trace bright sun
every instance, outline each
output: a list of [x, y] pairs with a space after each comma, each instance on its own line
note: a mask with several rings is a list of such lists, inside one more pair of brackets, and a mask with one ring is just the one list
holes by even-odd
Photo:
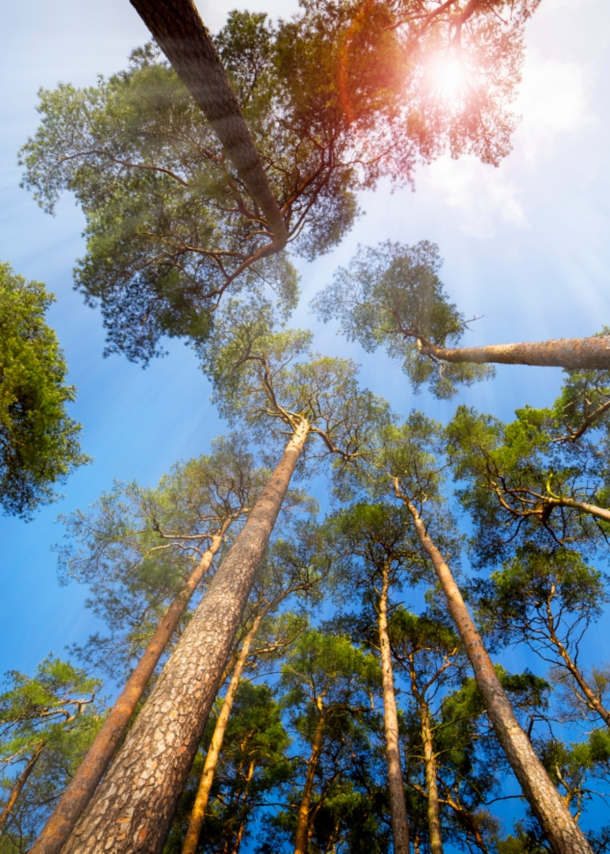
[[429, 85], [434, 92], [444, 100], [453, 101], [459, 98], [464, 92], [466, 88], [466, 78], [463, 67], [457, 58], [444, 56], [438, 57], [430, 64], [429, 71]]

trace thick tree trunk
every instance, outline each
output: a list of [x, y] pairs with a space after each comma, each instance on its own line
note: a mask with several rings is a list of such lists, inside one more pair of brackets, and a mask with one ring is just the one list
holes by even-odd
[[552, 499], [548, 502], [552, 505], [569, 507], [574, 509], [581, 510], [586, 513], [607, 522], [610, 522], [610, 510], [578, 500], [569, 498], [557, 497], [556, 499]]
[[309, 838], [309, 824], [310, 810], [316, 771], [323, 744], [323, 739], [325, 723], [325, 717], [321, 697], [318, 701], [318, 712], [319, 716], [314, 735], [311, 754], [308, 763], [305, 784], [299, 808], [295, 841], [294, 854], [307, 854]]
[[521, 364], [535, 366], [553, 366], [571, 369], [610, 369], [610, 335], [572, 339], [562, 339], [514, 344], [491, 345], [471, 348], [461, 348], [447, 349], [436, 347], [428, 342], [420, 342], [417, 347], [422, 354], [432, 356], [440, 360], [453, 363], [480, 363]]
[[533, 812], [537, 818], [555, 854], [592, 854], [590, 847], [536, 754], [529, 739], [517, 721], [509, 700], [497, 676], [493, 664], [463, 600], [461, 593], [445, 561], [427, 533], [425, 526], [414, 505], [407, 499], [406, 504], [413, 518], [420, 543], [430, 558], [445, 594], [450, 612], [463, 643], [487, 709], [487, 713], [509, 762], [512, 767]]
[[208, 570], [223, 540], [231, 520], [227, 520], [211, 539], [211, 544], [189, 578], [186, 585], [171, 603], [132, 674], [129, 678], [84, 759], [31, 850], [29, 854], [57, 854], [62, 848], [93, 795], [98, 784], [109, 765], [116, 749], [158, 663], [181, 619], [195, 590]]
[[410, 854], [409, 831], [400, 754], [398, 720], [388, 627], [387, 611], [389, 584], [389, 571], [387, 565], [383, 570], [381, 594], [379, 598], [378, 615], [379, 641], [380, 645], [384, 715], [388, 785], [394, 854]]
[[162, 849], [170, 827], [176, 805], [190, 769], [218, 689], [220, 679], [259, 566], [309, 430], [309, 424], [304, 420], [294, 432], [278, 465], [256, 503], [245, 525], [217, 571], [207, 591], [159, 678], [147, 702], [138, 715], [125, 743], [63, 849], [63, 854], [89, 854], [100, 851], [106, 854], [158, 854]]
[[192, 0], [130, 0], [134, 7], [205, 115], [245, 185], [264, 216], [274, 236], [273, 251], [279, 251], [285, 247], [289, 236], [286, 226], [237, 100], [213, 43]]
[[0, 831], [1, 831], [9, 817], [12, 810], [17, 800], [45, 747], [45, 742], [40, 742], [37, 746], [32, 756], [26, 765], [16, 782], [0, 815]]
[[429, 834], [429, 841], [431, 854], [443, 854], [443, 849], [438, 788], [436, 759], [434, 754], [432, 733], [428, 703], [424, 701], [420, 705], [421, 734], [422, 738], [428, 803], [427, 807]]
[[258, 615], [243, 641], [214, 731], [213, 736], [206, 757], [202, 774], [193, 808], [191, 812], [188, 829], [183, 843], [182, 854], [196, 854], [199, 838], [220, 753], [235, 697], [250, 650], [253, 639], [267, 610]]

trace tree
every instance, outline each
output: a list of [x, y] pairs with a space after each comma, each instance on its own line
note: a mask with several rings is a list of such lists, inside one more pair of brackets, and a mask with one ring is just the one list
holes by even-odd
[[53, 490], [54, 484], [64, 481], [69, 473], [90, 459], [80, 451], [78, 439], [81, 427], [66, 414], [66, 403], [74, 400], [76, 392], [74, 386], [65, 385], [67, 366], [54, 332], [46, 323], [45, 314], [54, 299], [40, 282], [27, 282], [24, 277], [14, 274], [10, 266], [0, 263], [0, 501], [5, 513], [30, 518], [33, 510], [56, 499]]
[[230, 527], [248, 513], [261, 489], [264, 473], [254, 468], [253, 459], [242, 444], [235, 437], [215, 440], [213, 454], [176, 466], [155, 490], [117, 484], [111, 494], [104, 494], [88, 514], [78, 511], [66, 520], [69, 531], [81, 548], [65, 549], [62, 555], [66, 575], [88, 583], [95, 597], [87, 603], [110, 625], [110, 638], [91, 637], [83, 650], [77, 650], [88, 663], [103, 664], [116, 677], [118, 664], [129, 673], [126, 683], [86, 756], [55, 809], [36, 844], [40, 850], [49, 845], [59, 849], [87, 805], [114, 754], [162, 656], [182, 623], [190, 600], [206, 574]]
[[378, 458], [368, 471], [371, 482], [393, 495], [408, 509], [423, 552], [430, 560], [447, 601], [447, 606], [471, 664], [479, 688], [485, 700], [487, 712], [501, 744], [529, 803], [556, 854], [574, 851], [590, 852], [590, 848], [538, 758], [526, 734], [519, 724], [509, 700], [499, 680], [483, 641], [471, 617], [455, 579], [442, 553], [430, 534], [432, 528], [439, 532], [438, 542], [442, 549], [452, 545], [445, 537], [449, 515], [442, 499], [440, 489], [444, 467], [442, 433], [439, 425], [419, 413], [413, 413], [402, 426], [389, 426], [380, 436]]
[[357, 340], [370, 352], [383, 345], [391, 356], [402, 360], [404, 370], [416, 390], [425, 382], [429, 382], [431, 391], [441, 399], [455, 395], [457, 384], [469, 384], [493, 375], [488, 363], [500, 363], [557, 366], [576, 369], [610, 368], [610, 339], [607, 332], [588, 338], [467, 348], [457, 346], [469, 322], [448, 299], [438, 275], [441, 264], [438, 247], [425, 240], [412, 247], [396, 242], [387, 241], [374, 248], [361, 247], [348, 266], [337, 271], [333, 282], [314, 299], [314, 306], [323, 321], [338, 317], [342, 332], [351, 340]]
[[[318, 435], [324, 441], [322, 455], [335, 454], [349, 460], [357, 455], [376, 419], [384, 416], [385, 410], [371, 394], [357, 390], [354, 366], [341, 360], [315, 359], [288, 365], [301, 354], [305, 355], [308, 335], [285, 333], [272, 334], [259, 315], [237, 327], [228, 312], [226, 326], [215, 337], [214, 360], [209, 368], [215, 378], [227, 375], [232, 379], [223, 386], [224, 399], [240, 401], [232, 415], [260, 421], [259, 401], [268, 412], [267, 434], [275, 434], [275, 422], [288, 426], [291, 435], [281, 459], [248, 516], [248, 520], [225, 557], [130, 732], [128, 738], [65, 847], [65, 854], [89, 849], [104, 837], [107, 852], [145, 844], [150, 851], [159, 849], [168, 833], [173, 812], [199, 743], [258, 568], [289, 485], [291, 477], [309, 435]], [[177, 755], [166, 747], [179, 742], [185, 749]], [[123, 833], [116, 835], [117, 822], [127, 818]], [[168, 715], [167, 710], [180, 708], [180, 714]], [[55, 850], [39, 847], [35, 854]], [[150, 762], [156, 763], [154, 774], [150, 774]], [[251, 409], [246, 409], [245, 400], [251, 400]]]
[[421, 557], [408, 530], [406, 513], [402, 508], [382, 503], [372, 504], [361, 503], [336, 515], [330, 522], [330, 534], [333, 544], [336, 583], [340, 584], [341, 600], [352, 600], [356, 595], [361, 601], [367, 617], [376, 627], [376, 636], [373, 645], [379, 653], [383, 700], [388, 789], [392, 824], [393, 847], [395, 854], [409, 854], [409, 830], [399, 743], [399, 726], [389, 629], [393, 607], [391, 598], [401, 587], [407, 573], [413, 578], [421, 567]]
[[0, 761], [4, 767], [1, 783], [5, 794], [0, 812], [0, 829], [8, 846], [1, 851], [21, 852], [26, 850], [62, 788], [70, 778], [102, 722], [102, 713], [96, 698], [101, 683], [70, 664], [50, 655], [38, 665], [33, 678], [15, 671], [7, 674], [6, 689], [0, 696]]
[[298, 799], [294, 844], [294, 854], [307, 854], [314, 827], [314, 820], [326, 797], [330, 786], [341, 771], [325, 780], [322, 774], [320, 795], [315, 798], [315, 787], [329, 732], [336, 732], [335, 741], [350, 753], [349, 740], [355, 722], [364, 715], [369, 707], [369, 695], [378, 683], [377, 664], [371, 656], [354, 647], [349, 638], [312, 629], [300, 637], [284, 664], [280, 683], [284, 691], [281, 704], [290, 711], [292, 725], [310, 751], [304, 763], [304, 780]]

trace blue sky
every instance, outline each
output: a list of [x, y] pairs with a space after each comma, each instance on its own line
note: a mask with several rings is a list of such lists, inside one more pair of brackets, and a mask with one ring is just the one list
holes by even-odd
[[[314, 327], [319, 351], [352, 356], [363, 364], [362, 381], [403, 413], [416, 406], [445, 421], [459, 402], [439, 403], [423, 393], [415, 399], [403, 375], [383, 354], [366, 355], [314, 321], [307, 308], [310, 299], [352, 255], [358, 243], [372, 244], [388, 238], [414, 243], [423, 238], [438, 242], [445, 263], [441, 274], [449, 294], [467, 316], [483, 316], [468, 335], [469, 344], [589, 335], [610, 322], [610, 112], [610, 5], [604, 0], [545, 0], [527, 29], [527, 61], [517, 110], [522, 116], [511, 155], [496, 169], [467, 158], [455, 162], [446, 157], [416, 174], [416, 190], [389, 191], [384, 185], [360, 199], [366, 213], [337, 251], [301, 268], [303, 296], [293, 324]], [[94, 84], [98, 73], [109, 74], [124, 67], [129, 50], [147, 40], [148, 33], [127, 0], [107, 0], [103, 5], [61, 0], [51, 4], [27, 0], [3, 9], [3, 48], [0, 58], [0, 260], [10, 262], [17, 272], [46, 283], [58, 297], [49, 317], [60, 338], [79, 395], [71, 413], [83, 424], [83, 448], [95, 461], [72, 476], [64, 487], [65, 499], [38, 513], [32, 522], [0, 518], [2, 585], [0, 604], [0, 673], [12, 668], [28, 672], [51, 650], [60, 655], [66, 644], [83, 639], [94, 626], [83, 606], [85, 590], [58, 587], [52, 545], [62, 538], [56, 515], [90, 504], [115, 478], [153, 484], [175, 461], [207, 451], [210, 440], [224, 429], [208, 399], [209, 390], [188, 348], [174, 343], [169, 356], [144, 371], [118, 356], [102, 359], [103, 335], [99, 314], [85, 307], [72, 289], [72, 266], [83, 251], [83, 217], [71, 198], [63, 198], [54, 218], [44, 215], [20, 186], [17, 150], [37, 126], [36, 91], [62, 81], [81, 86]], [[522, 404], [545, 405], [555, 397], [561, 380], [560, 370], [500, 367], [496, 380], [461, 394], [459, 400], [506, 419]], [[198, 3], [209, 28], [218, 29], [235, 3], [223, 1]], [[289, 15], [291, 4], [263, 1], [246, 4], [253, 9]], [[595, 638], [598, 659], [610, 658], [608, 633], [600, 629]]]

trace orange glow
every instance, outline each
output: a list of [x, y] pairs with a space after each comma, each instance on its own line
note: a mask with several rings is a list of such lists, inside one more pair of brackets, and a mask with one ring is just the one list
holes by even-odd
[[458, 100], [465, 94], [467, 87], [467, 81], [463, 66], [459, 59], [453, 56], [440, 56], [430, 63], [428, 74], [428, 84], [431, 90], [443, 100], [450, 101]]

